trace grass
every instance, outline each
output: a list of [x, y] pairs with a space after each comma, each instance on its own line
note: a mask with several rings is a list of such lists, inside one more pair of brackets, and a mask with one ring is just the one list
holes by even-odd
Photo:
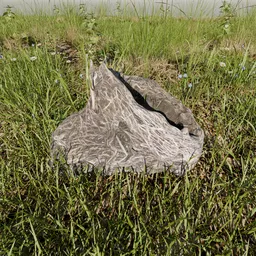
[[[256, 42], [255, 12], [244, 16], [236, 16], [229, 19], [230, 33], [223, 29], [227, 21], [224, 16], [215, 18], [176, 18], [169, 15], [140, 16], [132, 13], [128, 15], [120, 14], [113, 17], [102, 15], [95, 17], [81, 9], [79, 13], [72, 7], [50, 16], [43, 13], [30, 15], [19, 14], [0, 17], [0, 43], [1, 47], [0, 76], [0, 255], [256, 255], [256, 132], [255, 70]], [[103, 178], [99, 172], [75, 175], [62, 163], [53, 169], [49, 166], [51, 134], [61, 121], [74, 112], [84, 107], [89, 96], [86, 80], [87, 55], [96, 63], [105, 58], [109, 66], [126, 73], [155, 79], [169, 92], [183, 101], [185, 105], [191, 108], [199, 124], [203, 127], [206, 136], [203, 155], [195, 168], [182, 178], [165, 172], [154, 175], [123, 173]]]

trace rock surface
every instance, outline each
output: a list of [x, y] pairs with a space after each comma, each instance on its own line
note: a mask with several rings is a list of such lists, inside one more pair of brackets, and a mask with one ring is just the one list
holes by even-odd
[[196, 164], [202, 152], [204, 133], [195, 120], [190, 109], [186, 108], [181, 102], [167, 93], [155, 81], [134, 76], [127, 76], [121, 77], [119, 73], [108, 69], [103, 63], [99, 68], [91, 72], [93, 83], [90, 98], [85, 108], [65, 119], [52, 134], [52, 158], [57, 159], [61, 153], [72, 168], [86, 167], [88, 172], [93, 168], [103, 168], [106, 175], [111, 175], [115, 170], [141, 172], [146, 171], [150, 173], [161, 172], [166, 168], [177, 175], [182, 175]]

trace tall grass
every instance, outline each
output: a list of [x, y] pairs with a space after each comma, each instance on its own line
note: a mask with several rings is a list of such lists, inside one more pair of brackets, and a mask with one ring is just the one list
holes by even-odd
[[[13, 15], [10, 19], [0, 16], [0, 167], [0, 255], [255, 255], [256, 249], [256, 155], [255, 46], [256, 40], [255, 13], [239, 17], [234, 17], [230, 20], [231, 32], [227, 34], [223, 32], [223, 17], [207, 19], [176, 18], [166, 15], [119, 15], [113, 17], [88, 15], [83, 9], [68, 8], [49, 16], [45, 14], [23, 15]], [[101, 177], [101, 169], [89, 174], [81, 173], [75, 176], [64, 163], [59, 163], [53, 168], [49, 165], [51, 134], [60, 122], [70, 114], [84, 107], [89, 96], [86, 80], [86, 55], [98, 63], [104, 58], [110, 66], [126, 73], [155, 79], [169, 92], [179, 98], [191, 109], [206, 135], [203, 156], [195, 168], [182, 178], [166, 172], [154, 175], [121, 173], [108, 177]]]

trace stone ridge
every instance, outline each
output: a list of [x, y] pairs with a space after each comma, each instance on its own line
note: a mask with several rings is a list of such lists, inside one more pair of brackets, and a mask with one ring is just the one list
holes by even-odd
[[93, 84], [89, 101], [84, 109], [70, 116], [61, 123], [52, 135], [52, 158], [58, 158], [59, 154], [63, 154], [68, 164], [73, 168], [89, 166], [99, 168], [103, 168], [106, 175], [110, 175], [117, 170], [141, 172], [146, 171], [151, 173], [160, 172], [167, 168], [177, 175], [182, 175], [196, 164], [202, 152], [204, 133], [194, 119], [191, 110], [187, 108], [178, 100], [167, 93], [154, 81], [138, 77], [121, 76], [117, 72], [110, 70], [103, 64], [92, 73]]

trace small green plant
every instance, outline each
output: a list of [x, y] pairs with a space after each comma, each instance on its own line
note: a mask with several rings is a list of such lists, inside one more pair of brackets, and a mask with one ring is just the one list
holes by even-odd
[[231, 32], [232, 20], [235, 16], [235, 10], [232, 6], [231, 4], [224, 0], [221, 6], [220, 5], [220, 9], [222, 17], [222, 24], [221, 22], [222, 33], [223, 37], [225, 35], [229, 35]]
[[56, 5], [54, 5], [53, 11], [55, 15], [60, 15], [61, 12], [59, 7]]
[[87, 13], [85, 6], [86, 5], [80, 4], [79, 9], [79, 15], [82, 19], [83, 20], [81, 24], [82, 28], [84, 28], [88, 37], [86, 41], [86, 47], [87, 53], [91, 59], [95, 54], [96, 50], [96, 46], [100, 39], [100, 35], [97, 29], [97, 22], [96, 18], [93, 13]]
[[161, 2], [160, 7], [160, 12], [164, 18], [167, 18], [168, 14], [171, 12], [171, 8], [169, 4], [168, 5], [168, 1], [167, 3]]
[[10, 21], [10, 20], [14, 19], [15, 15], [15, 13], [11, 10], [14, 8], [8, 5], [6, 8], [6, 10], [3, 14], [3, 18], [4, 17], [6, 21]]
[[122, 7], [120, 2], [116, 2], [116, 14], [118, 17], [122, 17], [123, 12]]

